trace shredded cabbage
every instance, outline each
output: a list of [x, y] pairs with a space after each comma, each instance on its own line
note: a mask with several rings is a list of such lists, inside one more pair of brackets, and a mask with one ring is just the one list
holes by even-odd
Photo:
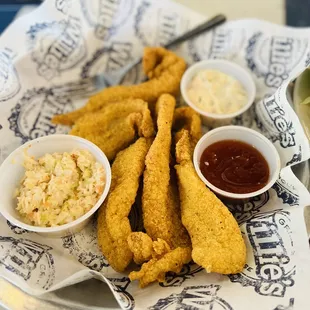
[[71, 152], [47, 154], [37, 160], [29, 155], [25, 154], [24, 166], [26, 170], [25, 175], [22, 179], [20, 188], [16, 189], [17, 199], [17, 210], [26, 222], [36, 226], [51, 227], [65, 224], [74, 221], [89, 211], [96, 203], [100, 197], [105, 187], [105, 174], [104, 167], [96, 161], [92, 154], [88, 150], [78, 149]]

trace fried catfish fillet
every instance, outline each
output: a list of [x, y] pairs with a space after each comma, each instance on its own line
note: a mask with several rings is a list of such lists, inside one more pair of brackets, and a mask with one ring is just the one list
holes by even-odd
[[127, 240], [129, 248], [131, 251], [133, 255], [133, 259], [135, 263], [139, 265], [151, 259], [153, 251], [153, 242], [151, 238], [146, 234], [142, 232], [133, 232], [128, 236]]
[[148, 261], [152, 258], [158, 258], [171, 251], [170, 246], [163, 240], [159, 238], [154, 242], [146, 233], [140, 232], [134, 232], [129, 235], [128, 240], [128, 245], [130, 249], [133, 254], [133, 259], [136, 264], [141, 264]]
[[157, 134], [152, 144], [146, 157], [143, 183], [142, 206], [144, 228], [153, 241], [159, 238], [164, 240], [173, 248], [180, 246], [186, 246], [190, 245], [189, 237], [184, 227], [181, 222], [179, 204], [177, 200], [177, 195], [173, 189], [173, 185], [170, 179], [170, 162], [171, 132], [175, 103], [175, 99], [171, 95], [165, 94], [160, 96], [156, 104], [157, 122]]
[[129, 274], [130, 281], [139, 280], [139, 284], [141, 288], [145, 287], [150, 283], [156, 281], [161, 282], [165, 282], [165, 274], [168, 272], [172, 272], [179, 273], [185, 263], [189, 263], [191, 260], [191, 248], [189, 247], [185, 248], [179, 247], [158, 258], [153, 258], [146, 263], [144, 263], [139, 271], [134, 271]]
[[75, 111], [65, 114], [57, 115], [53, 117], [52, 122], [56, 124], [73, 125], [76, 121], [78, 119], [87, 113], [97, 111], [107, 104], [130, 98], [140, 98], [150, 103], [156, 101], [160, 95], [165, 93], [176, 94], [179, 92], [179, 87], [182, 76], [186, 68], [186, 64], [184, 60], [172, 52], [161, 47], [146, 47], [144, 50], [143, 65], [144, 73], [151, 79], [143, 83], [135, 85], [125, 86], [119, 85], [106, 88], [97, 94], [91, 97], [85, 106]]
[[188, 130], [188, 131], [190, 135], [193, 146], [195, 146], [198, 141], [201, 137], [202, 133], [201, 126], [201, 119], [199, 114], [191, 108], [189, 107], [181, 107], [176, 109], [174, 114], [173, 129], [177, 132], [175, 136], [175, 143], [179, 140], [182, 135], [182, 129]]
[[171, 95], [165, 94], [160, 96], [156, 104], [157, 124], [157, 134], [146, 157], [143, 187], [142, 202], [143, 220], [147, 235], [140, 233], [141, 234], [133, 233], [129, 239], [130, 247], [133, 253], [135, 262], [140, 263], [146, 261], [138, 272], [131, 272], [129, 276], [131, 280], [139, 280], [141, 288], [156, 280], [162, 282], [164, 281], [166, 272], [179, 272], [184, 264], [188, 263], [191, 259], [191, 248], [190, 239], [187, 232], [181, 222], [180, 209], [176, 181], [170, 168], [171, 129], [172, 125], [175, 104], [175, 100]]
[[100, 208], [98, 215], [98, 223], [97, 227], [98, 243], [102, 252], [107, 259], [109, 263], [115, 270], [120, 272], [124, 270], [132, 260], [132, 253], [128, 247], [127, 238], [132, 231], [128, 217], [132, 206], [135, 200], [139, 185], [139, 179], [143, 172], [145, 164], [145, 157], [152, 142], [145, 138], [139, 138], [136, 142], [123, 151], [119, 152], [112, 166], [112, 181], [109, 194], [105, 202]]
[[118, 152], [131, 144], [134, 140], [136, 136], [136, 132], [138, 132], [139, 136], [150, 137], [154, 134], [154, 128], [148, 104], [142, 100], [138, 99], [129, 99], [124, 101], [107, 105], [99, 111], [94, 113], [88, 113], [78, 119], [70, 132], [70, 134], [82, 137], [87, 139], [94, 143], [105, 153], [109, 160], [113, 160]]
[[191, 236], [192, 246], [192, 257], [194, 262], [205, 268], [207, 272], [214, 272], [224, 274], [232, 274], [241, 272], [244, 267], [246, 260], [246, 248], [238, 225], [233, 216], [227, 208], [205, 185], [198, 176], [194, 168], [192, 161], [192, 148], [188, 131], [184, 130], [182, 136], [176, 146], [176, 155], [177, 163], [176, 168], [178, 180], [181, 205], [182, 222]]

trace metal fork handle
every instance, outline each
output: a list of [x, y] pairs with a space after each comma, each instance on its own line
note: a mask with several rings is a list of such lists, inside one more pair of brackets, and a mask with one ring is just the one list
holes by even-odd
[[[220, 14], [219, 14], [194, 28], [186, 32], [182, 35], [176, 38], [164, 45], [162, 46], [165, 48], [169, 48], [175, 45], [179, 44], [200, 34], [203, 32], [210, 30], [216, 26], [220, 25], [226, 21], [226, 17], [224, 15]], [[124, 68], [123, 72], [126, 73], [130, 71], [131, 69], [137, 65], [142, 62], [143, 57], [137, 59]]]
[[181, 43], [198, 35], [205, 31], [209, 30], [220, 24], [224, 23], [226, 21], [226, 17], [224, 15], [220, 14], [218, 15], [217, 15], [211, 19], [199, 25], [193, 29], [188, 31], [179, 37], [176, 38], [164, 45], [162, 47], [169, 48], [174, 45]]

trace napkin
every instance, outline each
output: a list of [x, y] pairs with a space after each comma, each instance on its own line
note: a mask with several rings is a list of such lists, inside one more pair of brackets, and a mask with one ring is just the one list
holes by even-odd
[[[95, 219], [81, 233], [58, 239], [48, 239], [16, 227], [0, 216], [0, 276], [13, 283], [27, 293], [44, 298], [44, 294], [94, 277], [106, 282], [122, 309], [194, 309], [255, 310], [306, 309], [308, 304], [309, 279], [309, 248], [304, 216], [305, 207], [310, 205], [310, 194], [292, 172], [291, 166], [309, 159], [309, 145], [298, 118], [287, 99], [287, 86], [310, 64], [310, 28], [297, 29], [275, 25], [257, 20], [231, 21], [177, 47], [174, 51], [184, 57], [189, 64], [203, 59], [222, 58], [230, 60], [242, 66], [249, 71], [256, 83], [257, 97], [251, 109], [236, 119], [231, 123], [253, 128], [261, 132], [273, 142], [279, 152], [283, 169], [278, 180], [269, 191], [246, 203], [229, 207], [239, 223], [247, 246], [247, 264], [241, 273], [234, 275], [207, 274], [203, 268], [192, 263], [185, 265], [180, 274], [168, 274], [164, 283], [155, 283], [143, 289], [139, 289], [137, 282], [129, 282], [128, 273], [117, 273], [109, 265], [97, 246]], [[173, 2], [161, 0], [94, 0], [90, 1], [47, 0], [34, 11], [14, 21], [0, 38], [0, 159], [1, 163], [16, 147], [27, 141], [44, 135], [68, 132], [68, 127], [52, 125], [50, 121], [53, 115], [66, 112], [84, 105], [86, 101], [76, 98], [57, 85], [99, 73], [113, 74], [142, 54], [144, 46], [162, 45], [178, 35], [204, 21], [205, 17]], [[142, 79], [138, 69], [133, 69], [127, 77], [127, 82], [135, 83]]]

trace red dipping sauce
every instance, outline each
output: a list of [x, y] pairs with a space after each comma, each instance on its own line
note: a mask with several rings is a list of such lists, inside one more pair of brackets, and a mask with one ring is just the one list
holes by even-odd
[[226, 140], [217, 142], [207, 147], [202, 154], [200, 161], [200, 168], [202, 173], [207, 180], [216, 187], [225, 191], [238, 194], [242, 194], [254, 192], [261, 189], [268, 183], [269, 175], [269, 167], [267, 162], [260, 152], [252, 146], [243, 142], [235, 140]]

